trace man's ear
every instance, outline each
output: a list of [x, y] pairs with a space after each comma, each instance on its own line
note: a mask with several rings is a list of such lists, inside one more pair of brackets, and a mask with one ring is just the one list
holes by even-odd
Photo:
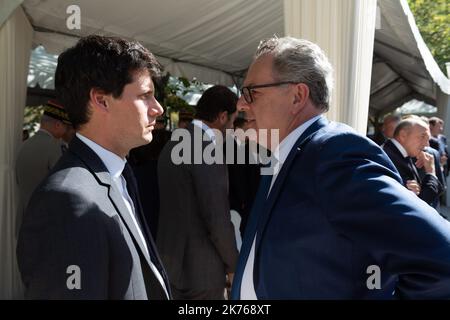
[[220, 113], [219, 116], [220, 123], [224, 124], [225, 123], [228, 121], [228, 112], [226, 111], [224, 111]]
[[90, 102], [93, 108], [95, 109], [99, 109], [102, 111], [107, 111], [108, 105], [108, 99], [109, 95], [105, 94], [106, 93], [102, 90], [96, 88], [92, 88], [90, 91]]
[[294, 94], [293, 101], [294, 107], [293, 111], [295, 115], [297, 113], [301, 110], [302, 110], [306, 103], [309, 98], [309, 88], [306, 84], [302, 83], [299, 83], [295, 85], [294, 90]]
[[397, 136], [398, 137], [393, 137], [397, 140], [402, 144], [406, 141], [408, 134], [408, 130], [402, 129], [404, 130], [400, 130]]

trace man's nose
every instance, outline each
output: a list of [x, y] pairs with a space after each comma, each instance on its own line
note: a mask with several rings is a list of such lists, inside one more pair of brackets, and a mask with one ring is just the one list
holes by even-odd
[[243, 111], [245, 112], [249, 110], [251, 108], [245, 100], [243, 95], [240, 95], [242, 96], [238, 99], [237, 106], [237, 110], [239, 111]]
[[155, 103], [149, 108], [149, 114], [151, 114], [153, 116], [159, 116], [163, 114], [164, 112], [164, 110], [158, 101], [158, 100], [155, 99]]

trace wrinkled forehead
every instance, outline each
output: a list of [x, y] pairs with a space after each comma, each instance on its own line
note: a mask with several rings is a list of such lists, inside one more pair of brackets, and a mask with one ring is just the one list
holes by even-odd
[[430, 132], [429, 131], [429, 127], [424, 124], [419, 123], [412, 125], [412, 132], [413, 132], [420, 135], [424, 133]]

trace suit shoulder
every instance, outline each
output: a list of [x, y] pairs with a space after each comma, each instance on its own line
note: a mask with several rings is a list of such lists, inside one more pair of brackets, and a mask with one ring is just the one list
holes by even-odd
[[323, 147], [341, 147], [346, 150], [354, 144], [356, 144], [359, 148], [364, 147], [369, 149], [374, 148], [377, 150], [381, 149], [377, 144], [370, 139], [357, 133], [353, 128], [345, 124], [336, 122], [330, 122], [328, 125], [318, 130], [312, 139], [314, 143], [319, 145]]

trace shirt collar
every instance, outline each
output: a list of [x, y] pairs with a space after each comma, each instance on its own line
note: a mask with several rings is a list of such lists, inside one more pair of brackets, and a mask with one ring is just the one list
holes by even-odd
[[278, 163], [281, 165], [284, 163], [290, 152], [295, 143], [306, 130], [309, 126], [321, 117], [321, 114], [312, 118], [301, 125], [294, 130], [287, 136], [282, 140], [278, 147], [274, 151], [273, 155], [275, 162], [273, 163]]
[[214, 131], [207, 125], [202, 121], [198, 119], [194, 119], [192, 122], [192, 124], [204, 130], [212, 142], [213, 141], [215, 144], [216, 137]]
[[94, 151], [103, 162], [111, 176], [115, 179], [119, 178], [125, 166], [126, 161], [115, 154], [99, 145], [93, 141], [85, 137], [77, 132], [76, 136], [89, 147]]
[[391, 141], [397, 148], [401, 153], [402, 154], [404, 158], [408, 157], [407, 151], [405, 149], [397, 140], [393, 138], [392, 140], [391, 138]]

